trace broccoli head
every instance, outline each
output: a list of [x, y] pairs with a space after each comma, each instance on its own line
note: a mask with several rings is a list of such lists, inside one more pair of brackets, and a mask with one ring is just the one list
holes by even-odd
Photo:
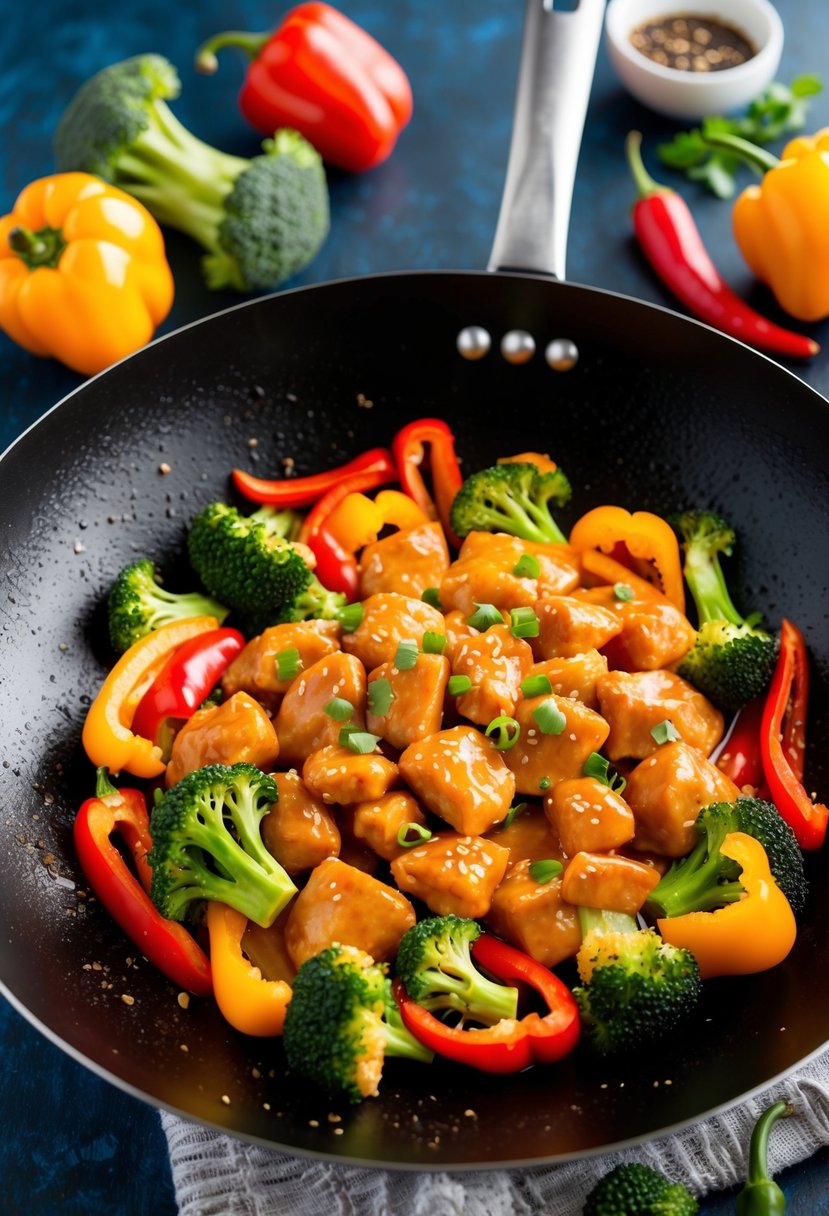
[[160, 55], [143, 54], [103, 69], [84, 84], [61, 117], [54, 140], [59, 169], [89, 172], [123, 189], [143, 203], [160, 223], [179, 229], [201, 244], [207, 252], [203, 266], [209, 288], [231, 287], [242, 291], [273, 287], [306, 266], [322, 245], [329, 228], [328, 192], [321, 158], [311, 145], [295, 131], [282, 129], [263, 144], [263, 154], [251, 160], [226, 154], [197, 139], [175, 117], [166, 102], [178, 96], [181, 86], [174, 66]]
[[694, 1216], [700, 1210], [697, 1200], [681, 1183], [673, 1182], [659, 1172], [642, 1163], [630, 1163], [617, 1166], [600, 1180], [586, 1198], [582, 1216]]
[[731, 555], [735, 541], [735, 533], [726, 521], [712, 513], [688, 511], [675, 518], [673, 523], [682, 540], [684, 552], [684, 574], [696, 606], [698, 621], [698, 633], [695, 643], [678, 668], [680, 674], [724, 710], [735, 710], [762, 693], [770, 681], [776, 659], [776, 641], [770, 633], [757, 627], [758, 614], [745, 620], [733, 605], [720, 564], [720, 554]]
[[108, 620], [111, 643], [116, 651], [123, 652], [148, 633], [173, 621], [201, 615], [214, 616], [221, 625], [230, 610], [217, 601], [200, 593], [174, 593], [162, 588], [154, 563], [146, 558], [142, 558], [121, 570], [111, 587], [108, 598]]
[[245, 517], [236, 508], [217, 501], [204, 508], [193, 521], [188, 537], [188, 550], [192, 566], [207, 589], [230, 605], [246, 633], [257, 634], [270, 625], [313, 618], [333, 619], [345, 602], [345, 596], [327, 590], [320, 584], [297, 548], [284, 538], [291, 527], [290, 512], [279, 512], [267, 507]]
[[480, 935], [481, 929], [474, 920], [447, 915], [423, 919], [407, 931], [401, 940], [396, 959], [396, 973], [412, 999], [431, 1012], [450, 1010], [459, 1012], [463, 1018], [490, 1026], [504, 1019], [515, 1019], [517, 1012], [518, 992], [516, 988], [494, 983], [477, 970], [470, 953], [470, 946]]
[[357, 948], [336, 943], [301, 964], [293, 983], [292, 998], [286, 1013], [283, 1042], [289, 1068], [334, 1095], [344, 1095], [353, 1103], [377, 1094], [386, 1056], [398, 1056], [430, 1063], [432, 1056], [404, 1027], [390, 989], [385, 967]]
[[568, 479], [561, 470], [540, 472], [534, 464], [509, 462], [478, 471], [465, 480], [452, 503], [449, 523], [457, 536], [462, 537], [473, 531], [503, 532], [538, 543], [564, 543], [566, 539], [551, 514], [551, 507], [561, 507], [569, 501], [571, 490]]
[[685, 857], [674, 862], [649, 895], [646, 908], [649, 915], [673, 917], [696, 911], [708, 911], [739, 900], [745, 892], [739, 880], [740, 868], [737, 862], [721, 854], [720, 848], [727, 834], [740, 831], [757, 839], [766, 852], [772, 874], [796, 916], [801, 914], [805, 906], [808, 890], [802, 855], [792, 829], [782, 818], [773, 804], [758, 798], [742, 797], [731, 803], [714, 803], [700, 811], [695, 826], [700, 839], [692, 851]]
[[151, 898], [163, 916], [180, 922], [190, 915], [197, 901], [215, 900], [231, 906], [262, 927], [269, 927], [297, 891], [286, 871], [264, 845], [260, 830], [261, 820], [279, 798], [275, 780], [250, 764], [241, 763], [230, 766], [215, 764], [191, 772], [164, 794], [152, 811], [150, 828], [153, 844], [147, 859], [152, 868]]
[[[638, 929], [634, 918], [624, 918], [629, 923], [621, 927], [588, 929], [576, 958], [582, 985], [572, 989], [580, 1008], [586, 1044], [601, 1055], [638, 1051], [673, 1031], [693, 1010], [700, 996], [702, 985], [696, 960], [688, 950], [665, 943], [654, 929]], [[618, 927], [623, 918], [615, 916], [614, 921]]]

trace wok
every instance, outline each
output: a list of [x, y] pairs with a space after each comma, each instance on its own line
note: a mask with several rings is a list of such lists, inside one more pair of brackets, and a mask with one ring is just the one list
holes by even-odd
[[[228, 495], [227, 470], [250, 462], [249, 438], [258, 438], [258, 471], [275, 470], [290, 455], [299, 473], [328, 465], [382, 442], [410, 418], [430, 413], [451, 420], [467, 470], [504, 452], [536, 448], [553, 452], [575, 486], [564, 524], [602, 501], [665, 513], [689, 504], [727, 513], [742, 540], [735, 594], [777, 624], [783, 614], [797, 621], [812, 645], [813, 685], [807, 766], [811, 788], [827, 791], [829, 727], [829, 559], [825, 543], [829, 480], [829, 408], [823, 398], [775, 363], [693, 321], [622, 296], [562, 282], [566, 217], [579, 142], [536, 102], [553, 77], [569, 74], [567, 123], [581, 125], [601, 20], [602, 0], [583, 0], [577, 13], [554, 13], [529, 0], [512, 157], [491, 272], [387, 274], [287, 292], [239, 306], [167, 336], [78, 389], [18, 440], [2, 460], [3, 565], [6, 587], [0, 661], [0, 717], [5, 733], [0, 973], [5, 995], [46, 1035], [95, 1071], [139, 1097], [247, 1138], [306, 1153], [395, 1166], [460, 1168], [551, 1161], [654, 1135], [735, 1101], [815, 1052], [829, 1039], [829, 968], [817, 964], [829, 947], [825, 854], [807, 859], [813, 892], [793, 954], [770, 974], [708, 983], [700, 1014], [687, 1032], [641, 1061], [593, 1062], [582, 1052], [554, 1067], [502, 1080], [435, 1063], [428, 1071], [391, 1061], [379, 1097], [343, 1114], [342, 1136], [331, 1137], [326, 1117], [337, 1106], [287, 1076], [279, 1043], [247, 1040], [230, 1030], [209, 1001], [180, 1009], [173, 988], [140, 958], [95, 902], [77, 898], [85, 886], [71, 846], [71, 820], [93, 777], [78, 743], [84, 715], [110, 661], [102, 605], [115, 572], [139, 553], [154, 557], [174, 589], [189, 582], [182, 558], [186, 522], [205, 502]], [[526, 364], [509, 363], [497, 350], [501, 336], [516, 329], [533, 334], [539, 352]], [[456, 336], [471, 324], [489, 331], [494, 348], [477, 362], [459, 356]], [[539, 353], [556, 337], [576, 343], [579, 362], [568, 372], [553, 372]], [[558, 204], [553, 225], [539, 224], [539, 197], [551, 190]]]

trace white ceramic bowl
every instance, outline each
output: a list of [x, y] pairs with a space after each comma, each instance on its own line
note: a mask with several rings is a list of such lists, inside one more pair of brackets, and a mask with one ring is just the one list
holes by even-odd
[[[606, 13], [605, 32], [611, 61], [619, 77], [630, 93], [649, 108], [673, 118], [697, 120], [708, 115], [726, 114], [746, 104], [772, 81], [779, 65], [783, 44], [783, 26], [777, 11], [767, 0], [610, 0]], [[703, 72], [675, 69], [658, 64], [637, 50], [630, 42], [630, 33], [648, 19], [689, 15], [705, 17], [736, 27], [758, 51], [752, 58], [739, 65], [717, 71]]]

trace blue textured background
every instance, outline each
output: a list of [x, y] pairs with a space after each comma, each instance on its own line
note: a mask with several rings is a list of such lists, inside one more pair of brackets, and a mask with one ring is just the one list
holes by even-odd
[[[403, 63], [412, 81], [416, 113], [390, 161], [372, 173], [356, 177], [331, 173], [332, 233], [320, 256], [292, 285], [382, 270], [427, 267], [482, 268], [490, 251], [507, 157], [523, 5], [486, 0], [343, 1], [341, 8], [380, 39]], [[243, 62], [227, 51], [217, 77], [207, 80], [191, 70], [192, 52], [205, 37], [224, 28], [260, 29], [276, 23], [280, 10], [255, 0], [201, 0], [170, 5], [169, 0], [137, 0], [109, 7], [89, 0], [43, 0], [34, 8], [4, 3], [0, 52], [0, 213], [8, 210], [24, 184], [53, 170], [51, 136], [61, 111], [83, 79], [109, 63], [151, 49], [165, 54], [179, 67], [184, 88], [175, 113], [201, 137], [233, 153], [252, 156], [259, 145], [235, 107]], [[177, 1210], [156, 1111], [89, 1074], [35, 1031], [0, 999], [3, 1083], [0, 1089], [0, 1210], [8, 1215], [169, 1216]], [[662, 303], [671, 303], [634, 248], [627, 212], [633, 195], [622, 152], [623, 135], [632, 125], [644, 130], [646, 152], [676, 127], [641, 108], [621, 91], [601, 50], [575, 193], [567, 277]], [[54, 362], [29, 357], [0, 335], [0, 449], [81, 380]], [[787, 35], [780, 79], [823, 69], [829, 84], [829, 8], [823, 0], [778, 0]], [[692, 206], [705, 239], [726, 277], [762, 311], [783, 321], [766, 291], [753, 283], [730, 236], [730, 206], [674, 179]], [[208, 293], [199, 281], [197, 252], [187, 240], [171, 233], [167, 248], [177, 282], [177, 298], [165, 332], [234, 301], [238, 298]], [[783, 1181], [793, 1216], [829, 1214], [829, 1151], [785, 1174]], [[829, 395], [829, 349], [800, 375]], [[829, 97], [815, 101], [809, 127], [829, 125]], [[706, 1216], [726, 1216], [734, 1200], [722, 1196], [704, 1205]], [[826, 323], [809, 331], [829, 347]]]

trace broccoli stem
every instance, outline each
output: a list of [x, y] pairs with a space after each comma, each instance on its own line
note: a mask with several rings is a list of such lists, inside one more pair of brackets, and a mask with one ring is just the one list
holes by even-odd
[[151, 110], [149, 124], [136, 139], [131, 149], [123, 151], [118, 162], [119, 178], [124, 188], [148, 207], [159, 222], [182, 231], [210, 250], [219, 252], [218, 231], [223, 214], [222, 205], [241, 173], [250, 167], [250, 161], [221, 152], [195, 137], [179, 122], [163, 100], [156, 100]]
[[407, 1029], [401, 1019], [397, 1005], [392, 996], [387, 996], [382, 1025], [385, 1038], [385, 1055], [389, 1057], [413, 1059], [428, 1063], [432, 1061], [434, 1053], [418, 1041]]
[[726, 865], [740, 871], [738, 866], [721, 855], [720, 847], [728, 831], [734, 828], [729, 824], [715, 835], [710, 828], [689, 854], [669, 869], [651, 893], [647, 902], [648, 911], [667, 917], [679, 916], [694, 911], [710, 911], [740, 899], [745, 890], [739, 881], [722, 882]]
[[264, 869], [245, 849], [249, 847], [262, 848], [261, 840], [257, 843], [241, 825], [239, 833], [245, 848], [240, 848], [229, 833], [216, 831], [196, 820], [189, 826], [188, 833], [190, 841], [212, 859], [225, 877], [217, 876], [205, 867], [194, 863], [193, 854], [188, 854], [188, 863], [197, 871], [210, 896], [221, 902], [228, 902], [223, 889], [229, 882], [233, 887], [235, 901], [232, 905], [257, 924], [268, 926], [287, 903], [294, 891], [293, 886], [280, 885], [278, 878]]
[[694, 598], [700, 625], [713, 621], [725, 620], [738, 627], [746, 622], [734, 605], [728, 591], [717, 553], [711, 553], [702, 545], [693, 542], [687, 545], [684, 569], [685, 578]]

